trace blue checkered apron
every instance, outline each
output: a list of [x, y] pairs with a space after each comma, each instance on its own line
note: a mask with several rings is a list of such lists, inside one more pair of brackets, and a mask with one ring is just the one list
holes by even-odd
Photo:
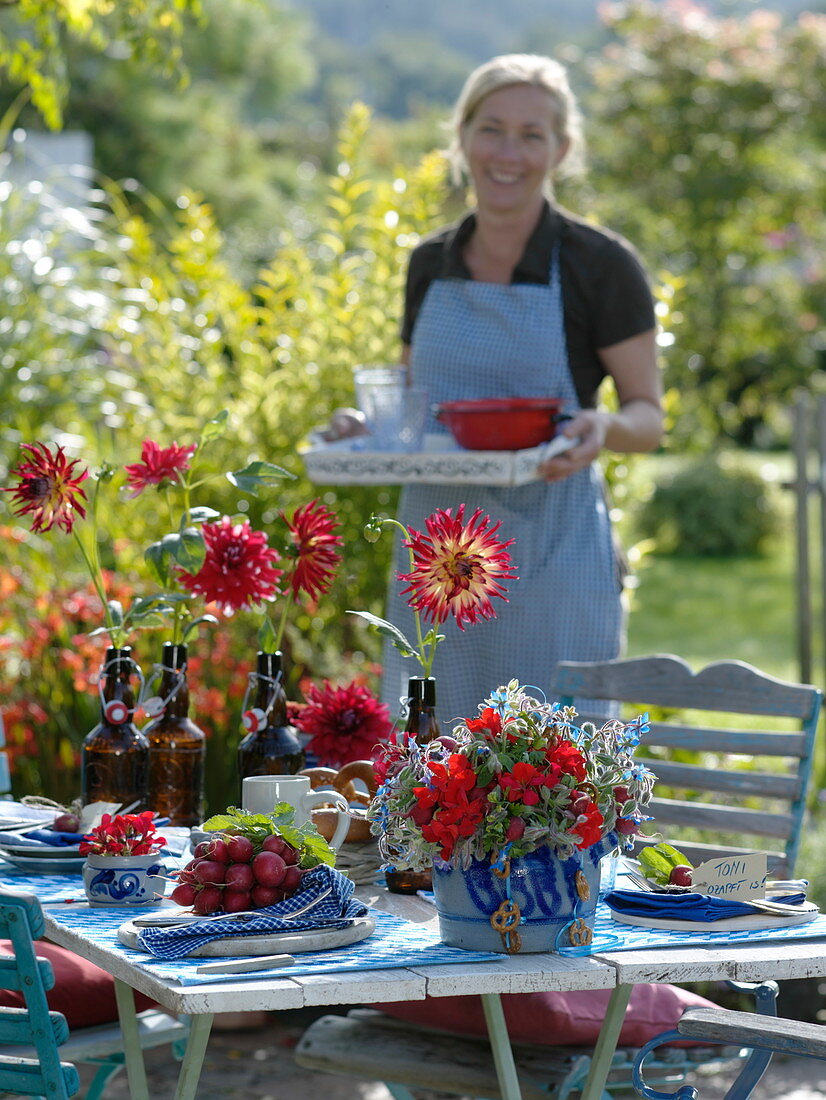
[[[496, 687], [514, 677], [549, 694], [553, 671], [559, 660], [605, 660], [618, 656], [623, 628], [623, 616], [610, 526], [599, 469], [593, 465], [558, 483], [533, 482], [516, 488], [417, 484], [403, 488], [398, 519], [407, 526], [424, 531], [424, 519], [435, 510], [465, 504], [466, 519], [479, 506], [502, 526], [498, 536], [516, 540], [510, 550], [520, 579], [508, 585], [509, 602], [493, 599], [497, 618], [458, 629], [452, 619], [444, 624], [433, 670], [437, 687], [437, 712], [443, 728], [450, 728], [454, 719], [476, 715], [478, 704]], [[498, 285], [454, 278], [434, 280], [429, 286], [417, 319], [412, 342], [411, 371], [415, 385], [427, 388], [431, 403], [471, 398], [551, 395], [563, 397], [568, 412], [580, 407], [568, 363], [557, 246], [552, 255], [549, 284]], [[383, 699], [396, 711], [408, 677], [420, 673], [417, 661], [401, 656], [389, 642], [384, 651]], [[386, 617], [401, 628], [411, 640], [416, 638], [412, 613], [398, 594], [404, 585], [391, 576]], [[400, 546], [396, 561], [396, 571], [409, 572], [409, 552]], [[444, 430], [432, 420], [427, 431]]]

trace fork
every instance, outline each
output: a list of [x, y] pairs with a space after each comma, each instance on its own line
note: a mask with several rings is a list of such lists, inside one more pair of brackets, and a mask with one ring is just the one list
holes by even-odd
[[[200, 916], [196, 914], [158, 914], [135, 918], [133, 922], [136, 927], [157, 927], [183, 925], [190, 926], [198, 926], [217, 920], [230, 920], [244, 922], [254, 919], [259, 915], [257, 911], [246, 910], [235, 913], [218, 913], [205, 916]], [[332, 892], [332, 887], [328, 887], [308, 903], [291, 913], [277, 917], [281, 920], [292, 920], [304, 915]], [[326, 918], [335, 921], [343, 920], [349, 918]]]
[[[778, 902], [768, 901], [761, 899], [749, 899], [747, 904], [758, 910], [777, 915], [801, 914], [811, 910], [805, 905], [788, 905]], [[636, 872], [628, 870], [625, 875], [642, 890], [656, 893], [677, 894], [691, 892], [693, 887], [671, 886], [665, 886], [652, 882]]]

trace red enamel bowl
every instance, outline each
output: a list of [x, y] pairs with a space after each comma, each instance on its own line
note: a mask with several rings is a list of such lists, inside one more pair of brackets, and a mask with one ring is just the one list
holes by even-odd
[[560, 414], [564, 403], [561, 398], [543, 397], [513, 397], [455, 401], [442, 403], [436, 406], [435, 418], [445, 424], [459, 445], [469, 450], [518, 450], [536, 446], [553, 438], [560, 420], [568, 418]]

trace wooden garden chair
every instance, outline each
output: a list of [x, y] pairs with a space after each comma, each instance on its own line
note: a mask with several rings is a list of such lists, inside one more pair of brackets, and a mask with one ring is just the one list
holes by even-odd
[[[655, 755], [645, 763], [659, 776], [646, 832], [660, 831], [695, 863], [719, 855], [768, 850], [771, 875], [791, 876], [800, 842], [821, 694], [815, 687], [780, 681], [740, 661], [718, 661], [695, 674], [678, 656], [660, 655], [645, 658], [594, 663], [571, 662], [559, 664], [549, 696], [568, 705], [584, 699], [628, 705], [632, 714], [648, 711], [652, 722], [643, 742]], [[459, 1035], [394, 1017], [400, 1006], [385, 1005], [382, 1011], [355, 1009], [345, 1017], [325, 1016], [310, 1027], [296, 1049], [296, 1061], [308, 1068], [381, 1080], [397, 1100], [412, 1100], [411, 1088], [428, 1088], [461, 1095], [490, 1098], [499, 1096], [490, 1048], [484, 1039]], [[524, 1100], [563, 1100], [583, 1087], [590, 1064], [588, 1049], [523, 1045], [513, 1042], [514, 1053]], [[650, 1080], [660, 1085], [682, 1081], [694, 1061], [710, 1062], [709, 1047], [692, 1050], [670, 1047], [645, 1068]], [[618, 1050], [607, 1087], [627, 1090], [638, 1049]], [[756, 995], [758, 1013], [776, 1014], [776, 982], [755, 984], [729, 983], [733, 988]], [[723, 715], [747, 715], [760, 729], [725, 729], [716, 719]], [[742, 765], [751, 757], [771, 758], [779, 767], [752, 772]], [[438, 999], [425, 1001], [435, 1022], [443, 1014]], [[724, 1014], [724, 1010], [710, 1007], [689, 1009], [684, 1018], [691, 1019], [691, 1013]], [[720, 1052], [730, 1059], [742, 1046], [742, 1040], [732, 1039], [737, 1045]], [[746, 834], [754, 838], [752, 847], [743, 845]]]
[[[594, 663], [568, 662], [558, 666], [551, 695], [562, 703], [576, 703], [577, 698], [608, 700], [650, 713], [650, 730], [642, 742], [655, 756], [645, 762], [658, 776], [645, 833], [659, 832], [695, 864], [720, 856], [767, 852], [770, 877], [791, 877], [799, 850], [822, 693], [812, 686], [778, 680], [741, 661], [718, 661], [694, 673], [684, 661], [670, 654], [642, 658]], [[733, 728], [722, 719], [734, 715], [759, 720], [759, 728]], [[774, 762], [755, 771], [745, 765], [756, 758]]]
[[[20, 991], [25, 1007], [0, 1006], [0, 1092], [45, 1097], [51, 1100], [67, 1100], [80, 1090], [80, 1078], [73, 1062], [94, 1063], [99, 1067], [86, 1093], [86, 1100], [98, 1100], [110, 1078], [123, 1066], [123, 1040], [118, 1022], [70, 1030], [64, 1015], [49, 1008], [46, 992], [56, 984], [50, 959], [38, 957], [36, 941], [43, 937], [44, 925], [40, 903], [34, 895], [0, 889], [0, 938], [11, 941], [13, 955], [0, 954], [0, 989]], [[140, 1043], [145, 1048], [184, 1042], [189, 1026], [157, 1009], [147, 1009], [138, 1015]], [[48, 945], [53, 953], [63, 951], [54, 945]]]
[[[790, 877], [794, 872], [806, 811], [806, 797], [823, 694], [815, 687], [781, 681], [739, 661], [718, 661], [695, 673], [677, 656], [661, 656], [597, 663], [562, 663], [557, 669], [554, 696], [564, 703], [576, 703], [576, 697], [610, 700], [650, 711], [652, 722], [644, 743], [656, 755], [648, 764], [658, 777], [646, 832], [659, 831], [695, 863], [712, 858], [766, 850], [772, 877]], [[696, 1100], [697, 1088], [685, 1084], [675, 1093], [660, 1092], [643, 1079], [643, 1063], [658, 1046], [686, 1037], [705, 1043], [723, 1043], [754, 1049], [727, 1095], [728, 1100], [746, 1100], [768, 1065], [774, 1050], [826, 1058], [825, 1029], [776, 1018], [772, 1006], [759, 1005], [767, 1015], [716, 1009], [688, 1009], [675, 1028], [650, 1040], [635, 1059], [634, 1084], [642, 1097]], [[734, 728], [722, 718], [731, 715], [759, 716], [759, 729]], [[743, 767], [746, 758], [764, 758], [777, 766], [751, 770]]]
[[704, 1009], [690, 1009], [685, 1012], [674, 1030], [658, 1036], [641, 1049], [635, 1061], [632, 1081], [639, 1095], [649, 1100], [697, 1100], [702, 1096], [695, 1086], [683, 1085], [674, 1093], [666, 1093], [654, 1088], [643, 1078], [644, 1061], [659, 1045], [681, 1039], [704, 1043], [736, 1044], [751, 1049], [753, 1053], [726, 1094], [726, 1100], [748, 1100], [769, 1064], [774, 1052], [789, 1056], [810, 1057], [826, 1060], [826, 1026], [733, 1010], [711, 1011]]

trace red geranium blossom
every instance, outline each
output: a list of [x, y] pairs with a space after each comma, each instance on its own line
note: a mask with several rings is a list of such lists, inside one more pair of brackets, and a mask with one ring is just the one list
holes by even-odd
[[473, 733], [488, 733], [495, 737], [502, 732], [502, 720], [499, 712], [489, 706], [482, 710], [479, 719], [467, 720], [465, 724], [468, 730]]
[[464, 623], [496, 617], [490, 597], [497, 596], [507, 601], [506, 590], [500, 582], [506, 579], [516, 579], [516, 574], [510, 571], [511, 559], [506, 549], [513, 541], [502, 542], [494, 537], [501, 524], [497, 523], [489, 528], [490, 518], [477, 508], [468, 522], [464, 524], [464, 505], [460, 505], [453, 517], [451, 509], [438, 510], [426, 519], [427, 534], [410, 529], [410, 538], [403, 543], [412, 552], [413, 566], [411, 573], [399, 575], [399, 579], [409, 583], [401, 595], [409, 595], [409, 606], [437, 624], [443, 622], [452, 614], [460, 628], [464, 630]]
[[150, 809], [140, 814], [103, 814], [100, 825], [92, 829], [79, 845], [79, 854], [126, 855], [143, 855], [159, 852], [166, 843], [166, 839], [155, 832], [154, 814]]
[[527, 806], [539, 804], [539, 788], [544, 787], [551, 789], [555, 786], [560, 773], [558, 768], [543, 772], [528, 762], [520, 761], [515, 763], [510, 772], [499, 776], [499, 786], [505, 790], [509, 802], [521, 802]]
[[336, 569], [342, 558], [333, 548], [342, 544], [342, 538], [334, 532], [339, 525], [338, 518], [316, 499], [301, 507], [297, 508], [290, 522], [282, 512], [282, 517], [287, 524], [293, 547], [287, 553], [295, 558], [294, 568], [288, 580], [294, 598], [297, 602], [303, 590], [311, 598], [316, 598], [326, 592], [332, 583]]
[[571, 826], [571, 830], [581, 838], [576, 848], [585, 849], [596, 843], [602, 835], [604, 822], [603, 817], [596, 804], [591, 801], [585, 809], [579, 813], [575, 823]]
[[[427, 819], [421, 825], [422, 836], [428, 841], [440, 845], [440, 856], [447, 861], [451, 858], [455, 844], [461, 837], [471, 837], [484, 816], [487, 789], [478, 787], [475, 772], [466, 757], [461, 754], [450, 754], [446, 764], [433, 761], [430, 767], [432, 785], [428, 788], [414, 788], [417, 804], [423, 812], [419, 816]], [[432, 807], [436, 810], [429, 816]]]
[[197, 449], [195, 445], [183, 447], [174, 443], [168, 447], [163, 448], [153, 441], [147, 440], [141, 446], [141, 462], [125, 466], [128, 484], [132, 490], [130, 496], [135, 497], [151, 485], [161, 485], [166, 482], [179, 483], [179, 474], [189, 469], [189, 460]]
[[312, 735], [307, 749], [316, 754], [322, 766], [339, 767], [351, 761], [369, 759], [377, 755], [380, 745], [386, 741], [392, 727], [389, 708], [378, 700], [368, 687], [354, 681], [345, 685], [335, 686], [325, 679], [323, 686], [311, 685], [306, 692], [306, 704], [295, 718], [295, 724], [304, 732]]
[[207, 553], [199, 571], [195, 574], [183, 571], [179, 573], [180, 581], [187, 590], [203, 596], [207, 603], [223, 604], [224, 610], [238, 610], [273, 598], [278, 592], [277, 584], [283, 572], [273, 566], [279, 559], [278, 551], [268, 546], [266, 534], [252, 530], [248, 520], [236, 524], [229, 516], [224, 516], [217, 522], [204, 524], [202, 530]]
[[562, 773], [572, 775], [578, 780], [584, 780], [586, 776], [586, 762], [584, 756], [574, 744], [566, 740], [560, 740], [548, 746], [545, 755], [549, 762], [557, 765]]
[[84, 519], [86, 495], [80, 484], [88, 477], [88, 470], [84, 468], [75, 473], [79, 460], [68, 460], [61, 446], [57, 446], [54, 455], [44, 443], [21, 444], [21, 449], [27, 456], [12, 473], [20, 479], [19, 485], [2, 489], [14, 495], [13, 509], [16, 515], [32, 514], [31, 530], [36, 533], [49, 530], [56, 524], [69, 534], [78, 516]]

